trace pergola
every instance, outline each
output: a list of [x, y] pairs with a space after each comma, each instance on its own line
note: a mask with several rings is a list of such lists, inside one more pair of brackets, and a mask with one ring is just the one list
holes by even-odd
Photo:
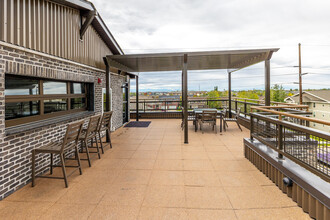
[[[228, 75], [229, 112], [231, 113], [231, 73], [238, 70], [258, 63], [264, 61], [265, 63], [265, 105], [270, 105], [270, 62], [273, 52], [277, 52], [280, 48], [270, 48], [266, 49], [237, 50], [217, 51], [195, 52], [162, 53], [148, 54], [111, 55], [106, 56], [105, 62], [107, 67], [107, 90], [106, 88], [107, 97], [109, 97], [110, 85], [109, 81], [110, 67], [116, 68], [127, 73], [152, 72], [165, 71], [182, 71], [182, 99], [184, 110], [184, 143], [188, 143], [188, 81], [188, 70], [204, 70], [227, 69]], [[139, 102], [138, 95], [138, 75], [135, 75], [136, 81], [136, 119], [139, 120], [139, 111], [138, 106]]]

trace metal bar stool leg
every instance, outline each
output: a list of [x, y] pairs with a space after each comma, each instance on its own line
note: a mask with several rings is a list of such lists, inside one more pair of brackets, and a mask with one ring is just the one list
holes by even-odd
[[35, 152], [33, 149], [32, 154], [32, 187], [36, 186], [35, 185]]
[[242, 129], [237, 120], [236, 122], [240, 130], [242, 131]]
[[82, 171], [80, 158], [79, 153], [78, 147], [76, 145], [75, 149], [76, 153], [76, 155], [75, 155], [77, 160], [79, 169], [80, 175], [82, 175]]
[[89, 166], [90, 167], [91, 167], [91, 163], [89, 151], [88, 147], [87, 142], [85, 139], [83, 142], [86, 149], [86, 153]]
[[68, 188], [68, 184], [66, 172], [65, 165], [64, 156], [63, 158], [63, 153], [61, 153], [60, 156], [60, 158], [62, 166], [62, 170], [65, 183], [65, 187]]
[[[97, 139], [97, 137], [95, 134], [95, 139], [97, 151], [99, 159], [101, 159], [99, 147]], [[92, 139], [93, 141], [93, 138]]]
[[103, 143], [100, 132], [98, 132], [98, 135], [99, 139], [102, 152], [103, 155], [104, 153]]
[[50, 174], [53, 174], [53, 153], [51, 153], [50, 156]]
[[111, 138], [111, 134], [110, 129], [107, 129], [108, 134], [109, 138], [110, 148], [112, 148]]

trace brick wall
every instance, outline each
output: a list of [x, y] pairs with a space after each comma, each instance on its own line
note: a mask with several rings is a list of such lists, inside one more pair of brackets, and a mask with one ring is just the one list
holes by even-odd
[[[122, 86], [125, 81], [125, 78], [112, 75], [111, 74], [111, 78], [112, 98], [112, 110], [113, 112], [112, 127], [115, 129], [119, 128], [123, 123], [123, 94], [121, 86]], [[114, 86], [116, 85], [121, 85], [119, 86]]]
[[[61, 140], [65, 131], [66, 125], [70, 121], [54, 124], [40, 128], [10, 135], [5, 135], [5, 99], [4, 95], [5, 83], [5, 73], [62, 80], [66, 80], [84, 82], [93, 82], [95, 87], [94, 108], [96, 113], [101, 113], [102, 109], [102, 90], [105, 86], [105, 75], [103, 71], [66, 62], [38, 55], [24, 51], [3, 46], [0, 46], [0, 200], [31, 181], [31, 150], [42, 145], [55, 140]], [[121, 86], [125, 78], [122, 76], [111, 74], [111, 86], [113, 94], [113, 99], [112, 104], [114, 113], [113, 116], [113, 127], [117, 129], [122, 125], [122, 91]], [[49, 155], [38, 158], [37, 163], [37, 170], [44, 165], [49, 164]], [[98, 84], [98, 78], [102, 78], [102, 83]]]

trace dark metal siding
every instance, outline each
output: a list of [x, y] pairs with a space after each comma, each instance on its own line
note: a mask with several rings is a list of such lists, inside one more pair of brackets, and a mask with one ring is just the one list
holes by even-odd
[[21, 46], [38, 51], [92, 66], [104, 69], [103, 57], [107, 55], [112, 54], [110, 50], [92, 26], [89, 26], [81, 42], [79, 34], [81, 24], [80, 17], [80, 11], [69, 7], [45, 0], [0, 0], [0, 40], [9, 43]]

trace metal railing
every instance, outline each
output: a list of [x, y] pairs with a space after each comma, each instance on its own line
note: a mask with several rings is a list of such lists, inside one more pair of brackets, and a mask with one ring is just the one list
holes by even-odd
[[[139, 113], [164, 112], [182, 112], [182, 100], [149, 100], [143, 99], [139, 101]], [[198, 99], [192, 99], [188, 100], [188, 110], [191, 110], [200, 106], [207, 106], [211, 108], [222, 109], [229, 106], [229, 99], [227, 98], [209, 99], [205, 98]], [[246, 118], [251, 111], [251, 106], [263, 106], [262, 101], [258, 100], [247, 99], [239, 98], [232, 98], [232, 104], [231, 109], [236, 112], [240, 107], [242, 115], [243, 113]], [[136, 101], [130, 101], [130, 111], [135, 114], [136, 111]]]
[[[165, 115], [167, 115], [163, 113], [178, 113], [182, 112], [182, 101], [178, 99], [174, 100], [157, 100], [143, 99], [139, 101], [139, 113], [152, 113], [161, 112]], [[229, 106], [229, 101], [228, 96], [224, 98], [206, 98], [192, 99], [188, 100], [188, 110], [191, 110], [200, 106], [207, 106], [211, 108], [222, 109]], [[240, 107], [241, 117], [243, 114], [245, 118], [249, 118], [248, 117], [251, 112], [251, 108], [259, 106], [264, 106], [264, 101], [260, 100], [251, 99], [243, 98], [232, 98], [231, 107], [232, 111], [236, 112]], [[294, 104], [275, 102], [270, 102], [274, 106], [284, 105], [288, 107], [287, 111], [290, 112], [290, 111], [298, 113], [302, 111], [299, 109], [290, 108], [290, 106], [295, 106]], [[135, 114], [136, 110], [136, 101], [130, 101], [130, 112]]]
[[[139, 112], [155, 112], [159, 111], [162, 112], [181, 111], [182, 109], [182, 100], [149, 100], [143, 99], [139, 101]], [[194, 100], [188, 100], [188, 105], [189, 109], [193, 109], [195, 106], [202, 105], [208, 106], [214, 108], [223, 108], [223, 107], [228, 105], [228, 99], [196, 99]], [[135, 112], [136, 110], [136, 101], [131, 101], [131, 111]]]
[[[311, 122], [318, 123], [329, 126], [330, 122], [308, 117], [305, 116], [311, 115], [306, 111], [301, 110], [299, 111], [296, 109], [303, 109], [307, 110], [308, 106], [275, 106], [253, 107], [254, 110], [259, 112], [251, 113], [250, 116], [251, 130], [250, 128], [251, 139], [254, 138], [278, 152], [278, 157], [281, 158], [286, 157], [312, 172], [329, 182], [330, 182], [330, 133], [325, 132], [308, 127]], [[287, 111], [289, 109], [292, 111]]]

